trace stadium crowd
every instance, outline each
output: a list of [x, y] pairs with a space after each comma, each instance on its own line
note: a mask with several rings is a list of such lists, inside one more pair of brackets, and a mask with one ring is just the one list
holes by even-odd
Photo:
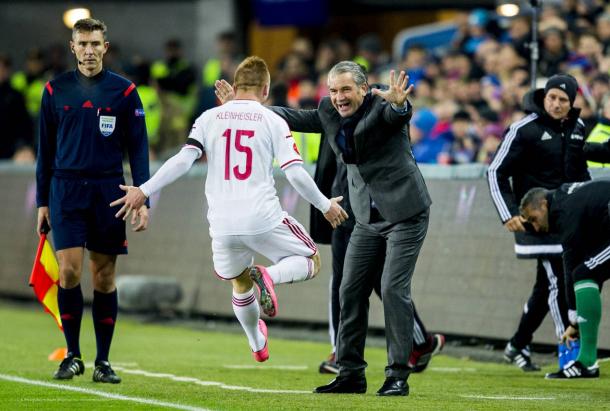
[[[524, 116], [521, 104], [523, 96], [530, 88], [530, 60], [531, 16], [524, 14], [511, 18], [501, 18], [492, 11], [477, 9], [470, 12], [457, 12], [455, 19], [457, 34], [449, 46], [432, 50], [417, 45], [409, 48], [399, 61], [393, 61], [376, 34], [362, 35], [353, 45], [339, 37], [326, 38], [316, 46], [303, 36], [295, 39], [289, 52], [282, 58], [273, 75], [274, 85], [268, 104], [298, 108], [314, 108], [327, 93], [326, 74], [337, 61], [354, 60], [367, 68], [370, 83], [387, 83], [389, 68], [405, 69], [415, 87], [413, 101], [415, 111], [411, 126], [411, 137], [415, 156], [419, 163], [457, 164], [478, 162], [489, 163], [502, 138], [503, 131], [512, 122]], [[109, 69], [127, 75], [137, 84], [147, 115], [147, 126], [152, 157], [166, 158], [181, 144], [190, 124], [201, 112], [218, 104], [214, 92], [214, 80], [230, 77], [242, 56], [234, 33], [227, 32], [217, 35], [215, 56], [204, 63], [201, 69], [184, 57], [180, 41], [172, 38], [165, 43], [165, 59], [150, 62], [143, 56], [128, 57], [121, 54], [120, 41], [114, 41], [104, 61]], [[567, 1], [558, 6], [544, 4], [539, 19], [539, 39], [540, 53], [537, 76], [542, 80], [560, 72], [569, 73], [577, 79], [580, 86], [575, 106], [580, 107], [588, 135], [598, 122], [597, 112], [610, 88], [610, 58], [607, 54], [610, 46], [610, 10], [599, 2]], [[33, 161], [40, 99], [45, 82], [67, 69], [65, 57], [60, 46], [45, 50], [31, 49], [23, 66], [12, 70], [10, 56], [0, 57], [0, 101], [13, 109], [0, 111], [16, 121], [4, 122], [13, 125], [1, 144], [0, 157], [25, 162]]]

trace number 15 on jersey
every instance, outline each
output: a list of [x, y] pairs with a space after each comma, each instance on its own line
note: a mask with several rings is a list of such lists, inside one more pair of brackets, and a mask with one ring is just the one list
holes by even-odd
[[[254, 137], [254, 130], [236, 130], [234, 139], [232, 143], [232, 129], [226, 129], [222, 135], [222, 137], [226, 138], [225, 151], [225, 169], [224, 180], [231, 180], [231, 172], [232, 170], [234, 176], [239, 180], [246, 180], [250, 176], [252, 171], [253, 153], [251, 148], [242, 144], [242, 137], [250, 138]], [[241, 172], [239, 165], [236, 165], [231, 169], [231, 154], [233, 146], [236, 151], [245, 154], [245, 170]]]

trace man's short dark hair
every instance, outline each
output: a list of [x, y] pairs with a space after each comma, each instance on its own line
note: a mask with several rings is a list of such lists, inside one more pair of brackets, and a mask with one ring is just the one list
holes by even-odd
[[81, 19], [76, 22], [73, 27], [73, 36], [78, 32], [86, 32], [101, 31], [105, 41], [106, 39], [106, 34], [107, 28], [104, 22], [100, 20], [95, 19], [91, 18], [84, 18], [86, 19]]
[[536, 187], [529, 190], [524, 196], [521, 200], [519, 209], [521, 214], [523, 214], [525, 209], [529, 207], [533, 207], [535, 209], [539, 209], [550, 191], [546, 189], [541, 187]]

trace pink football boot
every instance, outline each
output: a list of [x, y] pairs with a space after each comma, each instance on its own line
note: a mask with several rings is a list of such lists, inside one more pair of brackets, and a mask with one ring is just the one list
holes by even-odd
[[252, 353], [254, 360], [258, 362], [263, 362], [269, 360], [268, 344], [268, 340], [267, 336], [268, 334], [267, 327], [265, 323], [262, 319], [259, 319], [259, 328], [261, 332], [265, 338], [265, 343], [264, 347], [260, 350]]
[[259, 302], [262, 309], [265, 314], [270, 317], [275, 317], [278, 312], [278, 307], [277, 298], [274, 289], [274, 284], [265, 267], [258, 265], [255, 266], [250, 269], [250, 276], [259, 291]]

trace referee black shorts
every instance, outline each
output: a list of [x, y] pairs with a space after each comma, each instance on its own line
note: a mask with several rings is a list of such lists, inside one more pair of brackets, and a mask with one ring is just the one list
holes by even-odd
[[124, 184], [124, 177], [87, 178], [80, 176], [52, 176], [49, 205], [54, 245], [56, 250], [60, 250], [75, 247], [86, 247], [88, 250], [110, 255], [127, 254], [126, 223], [121, 219], [114, 216], [120, 207], [109, 207], [110, 202], [123, 196], [124, 192], [119, 188], [119, 184]]

